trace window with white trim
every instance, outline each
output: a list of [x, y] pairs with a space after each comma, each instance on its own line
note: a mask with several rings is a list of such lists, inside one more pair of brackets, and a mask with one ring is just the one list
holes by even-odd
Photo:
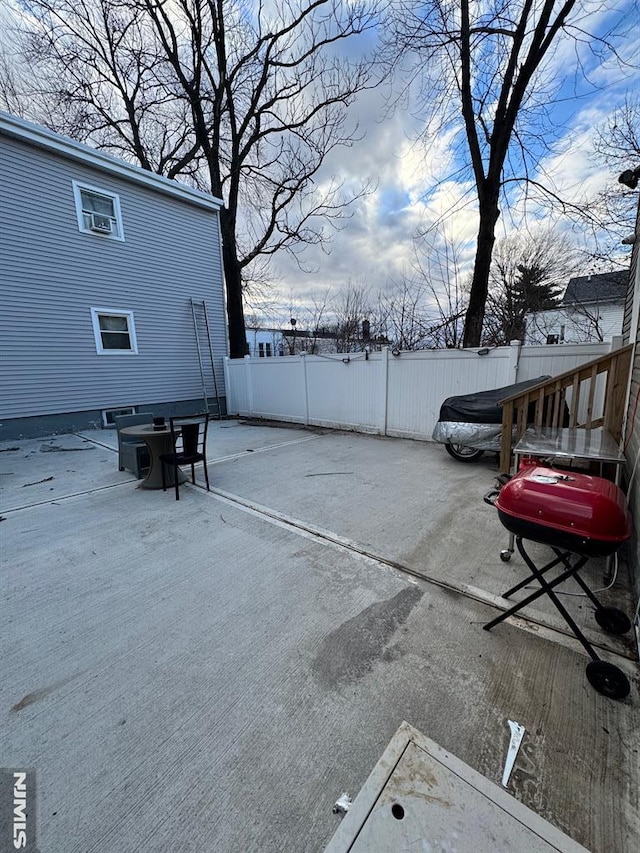
[[103, 427], [115, 427], [115, 417], [122, 415], [129, 415], [136, 414], [136, 410], [134, 406], [127, 407], [116, 409], [102, 410], [102, 417]]
[[97, 354], [138, 354], [133, 311], [91, 308], [91, 313]]
[[259, 349], [259, 357], [272, 357], [272, 347], [270, 342], [262, 343], [260, 341], [258, 345]]
[[124, 236], [119, 198], [117, 195], [96, 187], [72, 181], [78, 225], [81, 232], [113, 240], [124, 241]]

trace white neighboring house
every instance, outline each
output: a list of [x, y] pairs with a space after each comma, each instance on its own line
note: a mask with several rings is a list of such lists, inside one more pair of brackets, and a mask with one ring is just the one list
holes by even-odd
[[557, 308], [531, 313], [526, 316], [525, 344], [589, 343], [610, 341], [613, 336], [622, 334], [625, 301], [629, 280], [630, 270], [623, 270], [575, 277], [570, 280], [560, 304]]
[[285, 344], [281, 329], [256, 327], [246, 326], [246, 338], [248, 353], [251, 357], [268, 357], [281, 356], [285, 354], [289, 354], [289, 347]]
[[256, 358], [295, 355], [305, 352], [315, 354], [337, 353], [336, 332], [323, 328], [312, 331], [301, 329], [288, 329], [253, 326], [246, 326], [247, 355]]

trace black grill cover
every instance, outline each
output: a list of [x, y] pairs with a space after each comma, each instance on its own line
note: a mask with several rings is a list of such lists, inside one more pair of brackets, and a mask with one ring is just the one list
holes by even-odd
[[542, 376], [535, 379], [525, 381], [496, 389], [464, 395], [451, 397], [445, 400], [440, 409], [439, 421], [485, 424], [501, 424], [503, 415], [502, 408], [497, 402], [525, 390], [551, 378], [550, 376]]

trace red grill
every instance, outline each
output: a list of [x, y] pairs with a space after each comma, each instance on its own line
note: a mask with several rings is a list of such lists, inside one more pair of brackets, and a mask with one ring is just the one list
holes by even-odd
[[569, 473], [535, 465], [529, 465], [520, 470], [500, 491], [495, 502], [501, 522], [511, 532], [524, 538], [558, 547], [576, 553], [592, 557], [611, 555], [631, 536], [631, 520], [625, 506], [625, 495], [615, 484], [601, 478], [575, 473]]
[[[503, 597], [508, 598], [534, 580], [538, 581], [540, 588], [484, 626], [487, 631], [546, 593], [592, 659], [586, 670], [587, 677], [594, 688], [608, 697], [619, 699], [628, 695], [630, 690], [628, 679], [619, 668], [600, 659], [554, 591], [556, 587], [572, 576], [595, 607], [595, 618], [600, 627], [612, 634], [626, 633], [632, 627], [628, 617], [616, 608], [602, 606], [578, 573], [589, 558], [612, 555], [631, 536], [631, 518], [626, 508], [625, 496], [615, 484], [601, 478], [531, 464], [527, 464], [499, 490], [490, 492], [484, 499], [497, 508], [501, 522], [516, 538], [517, 548], [531, 572], [525, 579], [504, 593]], [[524, 545], [524, 539], [550, 545], [555, 558], [542, 567], [536, 566]], [[557, 566], [561, 568], [560, 574], [550, 581], [544, 576]]]

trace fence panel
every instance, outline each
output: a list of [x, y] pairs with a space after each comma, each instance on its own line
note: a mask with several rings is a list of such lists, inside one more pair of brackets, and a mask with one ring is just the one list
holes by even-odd
[[[542, 375], [556, 376], [606, 354], [611, 350], [610, 344], [588, 344], [553, 346], [531, 346], [522, 348], [518, 368], [518, 381], [535, 378]], [[606, 377], [601, 374], [596, 381], [592, 418], [602, 417], [603, 412]], [[588, 395], [581, 393], [578, 411], [578, 423], [586, 422], [589, 403]], [[567, 404], [570, 410], [573, 398], [572, 390], [568, 388], [566, 399]]]
[[521, 349], [518, 367], [518, 381], [523, 381], [543, 375], [555, 376], [606, 354], [610, 351], [610, 344], [588, 344], [549, 346], [526, 346]]
[[307, 356], [293, 356], [278, 358], [248, 358], [244, 360], [250, 376], [252, 415], [270, 419], [290, 421], [296, 423], [306, 423], [305, 382], [305, 369], [304, 360]]
[[480, 356], [473, 350], [455, 350], [404, 352], [397, 357], [390, 356], [387, 407], [387, 434], [402, 437], [420, 438], [430, 440], [433, 429], [438, 419], [440, 406], [447, 397], [489, 389], [509, 384], [513, 381], [509, 375], [511, 359], [509, 346], [491, 351], [485, 356]]
[[247, 381], [245, 362], [241, 359], [234, 359], [224, 358], [226, 401], [227, 412], [230, 414], [239, 414], [250, 415], [250, 408], [249, 385]]
[[384, 353], [369, 354], [367, 359], [364, 353], [332, 356], [306, 356], [308, 411], [309, 423], [322, 426], [329, 426], [368, 432], [381, 432], [383, 391], [381, 387]]
[[[442, 403], [447, 397], [495, 388], [544, 375], [557, 375], [609, 352], [608, 343], [557, 346], [503, 347], [488, 350], [454, 350], [403, 352], [396, 357], [387, 350], [378, 353], [325, 356], [298, 355], [275, 358], [248, 358], [225, 361], [228, 413], [429, 440]], [[604, 379], [598, 385], [595, 408], [601, 410], [604, 387]]]

